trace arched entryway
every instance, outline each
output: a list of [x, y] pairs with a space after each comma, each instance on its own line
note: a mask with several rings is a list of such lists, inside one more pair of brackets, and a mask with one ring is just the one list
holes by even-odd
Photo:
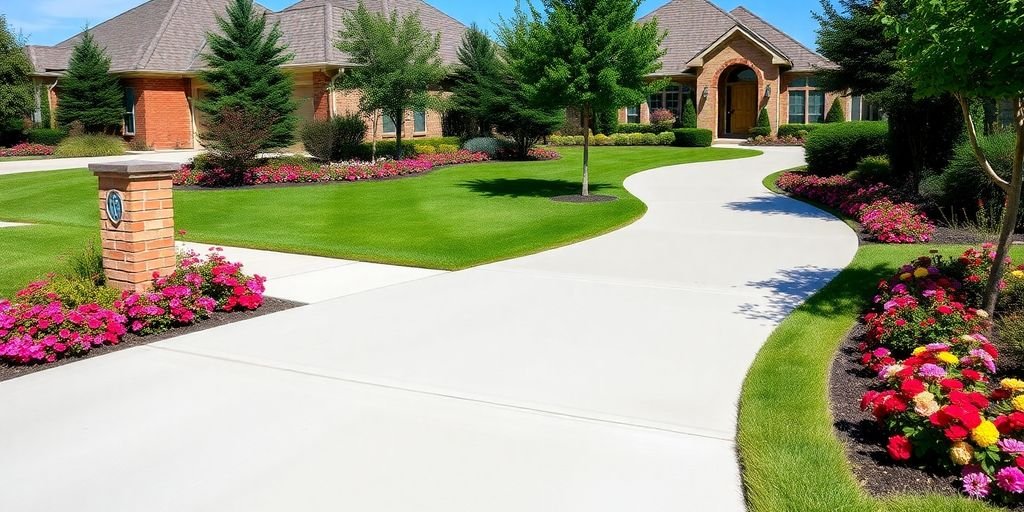
[[758, 96], [759, 86], [757, 73], [748, 66], [740, 64], [726, 69], [721, 75], [719, 87], [719, 137], [746, 137], [751, 129], [756, 125], [758, 110]]

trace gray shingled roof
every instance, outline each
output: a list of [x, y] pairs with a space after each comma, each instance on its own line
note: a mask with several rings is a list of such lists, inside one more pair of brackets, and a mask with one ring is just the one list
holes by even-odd
[[662, 46], [666, 53], [662, 61], [663, 67], [659, 74], [672, 74], [686, 71], [689, 63], [722, 36], [735, 27], [739, 27], [751, 33], [768, 46], [793, 62], [793, 71], [811, 70], [817, 66], [822, 67], [834, 65], [826, 59], [815, 53], [741, 6], [729, 13], [707, 0], [671, 0], [670, 2], [640, 19], [644, 22], [657, 19], [660, 30], [667, 30], [668, 34]]
[[809, 71], [818, 68], [836, 67], [836, 65], [824, 57], [811, 50], [755, 14], [741, 6], [734, 9], [730, 14], [787, 56], [793, 63], [793, 71]]
[[[200, 55], [205, 49], [205, 33], [217, 30], [215, 16], [224, 14], [229, 0], [151, 0], [90, 29], [98, 44], [106, 49], [111, 59], [111, 69], [115, 72], [147, 71], [152, 72], [193, 72], [202, 68], [204, 63]], [[304, 0], [280, 12], [274, 13], [257, 4], [257, 8], [267, 13], [269, 23], [280, 23], [284, 41], [296, 57], [288, 65], [348, 65], [349, 58], [334, 47], [333, 42], [346, 10], [355, 8], [356, 0]], [[442, 58], [447, 63], [455, 62], [455, 52], [467, 27], [421, 0], [371, 0], [368, 7], [386, 10], [396, 9], [402, 14], [419, 10], [424, 26], [429, 30], [440, 31], [442, 35]], [[26, 50], [37, 74], [56, 74], [66, 69], [71, 52], [81, 38], [79, 34], [54, 46], [29, 45]]]

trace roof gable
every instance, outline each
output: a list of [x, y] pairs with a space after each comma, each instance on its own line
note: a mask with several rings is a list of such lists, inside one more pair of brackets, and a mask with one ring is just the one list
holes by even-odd
[[779, 65], [791, 66], [792, 62], [780, 51], [772, 45], [762, 39], [742, 25], [737, 25], [727, 31], [720, 37], [686, 64], [691, 67], [703, 67], [706, 59], [736, 36], [744, 37], [772, 58], [772, 64]]
[[792, 61], [792, 67], [794, 71], [807, 71], [815, 69], [835, 67], [834, 63], [808, 48], [752, 12], [741, 6], [734, 9], [730, 14], [782, 52]]
[[662, 59], [662, 73], [673, 74], [685, 71], [690, 61], [726, 32], [737, 25], [737, 21], [723, 10], [706, 0], [673, 0], [640, 19], [641, 23], [657, 19], [659, 30], [667, 31], [668, 35], [662, 43], [662, 49], [666, 52]]

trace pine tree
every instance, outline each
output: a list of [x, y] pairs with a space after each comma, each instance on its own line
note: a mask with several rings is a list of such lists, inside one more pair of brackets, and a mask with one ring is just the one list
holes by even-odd
[[826, 116], [825, 123], [841, 123], [846, 121], [845, 113], [842, 106], [840, 99], [836, 98], [831, 106], [829, 111]]
[[684, 128], [697, 128], [697, 115], [694, 104], [691, 99], [687, 98], [685, 104], [681, 120], [681, 126]]
[[439, 55], [440, 34], [432, 34], [424, 29], [416, 11], [401, 17], [396, 10], [387, 15], [370, 12], [361, 0], [356, 10], [346, 14], [343, 20], [344, 28], [339, 32], [335, 46], [350, 56], [355, 66], [342, 77], [340, 87], [361, 92], [360, 109], [365, 115], [378, 111], [393, 120], [396, 128], [396, 158], [401, 158], [404, 120], [407, 112], [441, 108], [441, 100], [428, 89], [439, 84], [447, 74]]
[[[639, 24], [634, 20], [641, 0], [543, 0], [544, 14], [532, 8], [528, 18], [517, 7], [517, 16], [522, 16], [528, 42], [515, 55], [528, 93], [552, 106], [577, 108], [581, 115], [581, 125], [589, 127], [596, 112], [643, 103], [649, 94], [661, 88], [665, 82], [648, 82], [646, 77], [660, 69], [660, 59], [664, 53], [659, 47], [666, 34], [658, 30], [656, 21]], [[589, 136], [584, 143], [582, 196], [589, 196]]]
[[462, 115], [469, 119], [471, 123], [470, 135], [474, 137], [488, 135], [494, 126], [493, 107], [495, 96], [500, 94], [503, 81], [504, 66], [499, 57], [497, 45], [492, 41], [474, 24], [466, 32], [457, 54], [459, 62], [452, 76], [451, 97], [451, 113]]
[[266, 141], [261, 144], [262, 149], [280, 148], [290, 146], [295, 140], [297, 121], [295, 114], [296, 104], [293, 98], [293, 78], [279, 68], [294, 58], [281, 41], [282, 34], [277, 24], [267, 30], [266, 13], [257, 13], [252, 0], [233, 0], [226, 10], [226, 18], [217, 15], [217, 22], [221, 33], [207, 33], [208, 52], [202, 55], [209, 68], [199, 76], [209, 85], [209, 94], [196, 106], [215, 123], [220, 122], [224, 112], [246, 110], [261, 118], [267, 119], [271, 124]]
[[32, 84], [29, 76], [32, 70], [21, 40], [11, 32], [4, 16], [0, 14], [0, 131], [5, 131], [9, 127], [20, 129], [22, 120], [32, 112], [33, 108]]
[[91, 33], [87, 29], [82, 35], [82, 39], [73, 51], [67, 72], [60, 82], [60, 101], [57, 114], [59, 124], [66, 127], [74, 122], [80, 122], [88, 133], [108, 133], [115, 132], [122, 126], [124, 111], [124, 92], [119, 80], [116, 76], [110, 74], [110, 58], [103, 49], [96, 44]]

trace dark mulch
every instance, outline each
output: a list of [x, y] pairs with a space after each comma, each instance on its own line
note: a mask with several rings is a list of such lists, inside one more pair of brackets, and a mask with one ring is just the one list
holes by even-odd
[[591, 195], [587, 196], [579, 195], [565, 195], [561, 196], [556, 196], [551, 198], [553, 201], [571, 203], [594, 203], [609, 202], [617, 200], [618, 198], [614, 196], [604, 195]]
[[86, 355], [59, 360], [53, 363], [29, 365], [11, 365], [7, 363], [0, 362], [0, 382], [9, 380], [56, 367], [74, 363], [87, 359], [100, 356], [134, 347], [141, 346], [187, 334], [201, 331], [290, 309], [304, 305], [300, 303], [276, 298], [266, 297], [263, 306], [254, 311], [234, 312], [230, 313], [222, 312], [216, 312], [209, 318], [195, 324], [178, 328], [165, 332], [148, 336], [141, 336], [129, 334], [124, 337], [121, 343], [114, 345], [106, 345], [91, 349]]
[[[917, 495], [930, 493], [954, 496], [963, 496], [959, 489], [958, 475], [937, 474], [929, 470], [896, 463], [891, 460], [886, 451], [887, 437], [868, 413], [860, 410], [859, 405], [861, 397], [875, 381], [875, 376], [860, 364], [856, 346], [865, 333], [866, 327], [859, 322], [844, 339], [832, 364], [829, 389], [830, 405], [836, 433], [845, 446], [847, 456], [857, 480], [863, 488], [873, 496], [880, 497], [897, 494], [912, 494]], [[1000, 357], [1001, 370], [1004, 374], [1017, 373], [1021, 362], [1008, 360]], [[1024, 511], [1024, 503], [1011, 510]]]
[[[956, 228], [945, 226], [938, 226], [932, 240], [935, 243], [967, 245], [978, 244], [988, 242], [994, 242], [998, 240], [998, 235], [988, 234], [973, 230]], [[1015, 234], [1013, 238], [1015, 243], [1024, 243], [1024, 234]]]

